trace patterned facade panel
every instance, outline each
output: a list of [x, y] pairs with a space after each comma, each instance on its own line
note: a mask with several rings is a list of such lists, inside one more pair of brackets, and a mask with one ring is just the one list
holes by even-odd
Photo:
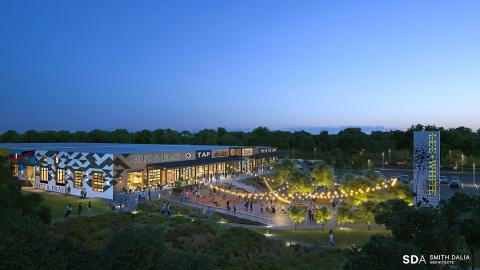
[[[93, 197], [109, 199], [113, 199], [113, 188], [111, 183], [113, 183], [113, 154], [95, 153], [52, 151], [37, 150], [34, 155], [38, 166], [36, 173], [36, 188], [57, 192], [68, 192], [70, 189], [70, 194], [80, 196], [82, 189], [87, 193], [87, 197]], [[100, 173], [103, 177], [103, 192], [99, 191], [94, 191], [92, 185], [92, 173]], [[56, 180], [56, 173], [58, 168], [65, 169], [65, 185], [57, 185]], [[82, 187], [76, 187], [74, 184], [74, 171], [81, 171], [83, 175]], [[40, 180], [40, 167], [48, 167], [48, 183], [42, 183]]]

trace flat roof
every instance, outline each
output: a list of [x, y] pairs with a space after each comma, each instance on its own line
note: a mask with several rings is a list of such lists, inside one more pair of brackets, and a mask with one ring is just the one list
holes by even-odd
[[110, 143], [0, 143], [0, 149], [3, 148], [27, 151], [28, 150], [42, 150], [55, 151], [78, 152], [101, 153], [121, 154], [124, 153], [143, 153], [166, 152], [194, 151], [203, 150], [210, 150], [223, 149], [231, 147], [254, 147], [252, 146], [230, 146], [208, 145], [178, 145], [156, 144], [132, 144]]

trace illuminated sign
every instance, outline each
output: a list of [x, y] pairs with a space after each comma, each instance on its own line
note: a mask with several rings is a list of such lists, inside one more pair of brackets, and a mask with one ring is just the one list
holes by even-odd
[[242, 149], [240, 148], [230, 148], [230, 156], [234, 157], [237, 156], [241, 156], [242, 154]]
[[249, 156], [253, 155], [253, 148], [243, 148], [242, 151], [242, 156]]
[[414, 149], [413, 156], [414, 178], [414, 187], [415, 197], [414, 199], [416, 206], [437, 206], [440, 198], [439, 178], [440, 176], [440, 131], [414, 131]]
[[276, 152], [276, 148], [259, 148], [259, 153], [269, 153]]
[[212, 154], [210, 150], [203, 150], [201, 151], [196, 151], [196, 159], [207, 159], [211, 158]]
[[229, 155], [229, 150], [227, 149], [221, 149], [219, 150], [213, 150], [212, 152], [212, 156], [213, 158], [228, 157]]
[[189, 152], [170, 152], [172, 153], [167, 153], [141, 154], [135, 154], [131, 156], [131, 160], [132, 160], [134, 164], [146, 164], [157, 163], [166, 162], [177, 161], [188, 160], [193, 158], [193, 154]]

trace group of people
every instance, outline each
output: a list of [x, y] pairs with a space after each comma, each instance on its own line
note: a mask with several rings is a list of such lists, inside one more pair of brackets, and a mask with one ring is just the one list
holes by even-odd
[[83, 199], [85, 199], [87, 195], [87, 192], [85, 188], [82, 188], [81, 192], [80, 192], [82, 200]]
[[171, 216], [172, 212], [172, 207], [169, 201], [168, 203], [162, 202], [161, 206], [160, 204], [160, 209], [159, 209], [161, 214], [164, 216]]
[[[67, 203], [65, 207], [65, 214], [64, 218], [68, 220], [71, 216], [73, 211], [72, 205], [69, 203]], [[82, 216], [83, 206], [82, 202], [79, 202], [78, 205], [78, 216]], [[91, 211], [92, 205], [91, 201], [88, 201], [87, 206], [87, 214], [89, 215]]]
[[212, 219], [213, 217], [213, 212], [210, 206], [206, 207], [204, 207], [202, 213], [202, 217], [205, 219]]
[[120, 212], [124, 211], [128, 211], [129, 205], [128, 197], [123, 200], [124, 201], [120, 200], [118, 202], [112, 201], [110, 203], [110, 209], [112, 212], [116, 211], [117, 206]]

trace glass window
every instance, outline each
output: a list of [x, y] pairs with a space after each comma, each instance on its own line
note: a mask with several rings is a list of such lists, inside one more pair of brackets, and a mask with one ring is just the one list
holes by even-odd
[[143, 171], [136, 171], [134, 172], [128, 172], [128, 175], [127, 186], [134, 189], [139, 186], [144, 186], [143, 175]]
[[92, 176], [92, 190], [95, 191], [99, 192], [103, 192], [103, 184], [104, 180], [103, 179], [103, 175], [100, 173], [93, 173]]
[[48, 183], [48, 168], [46, 167], [41, 167], [40, 180], [41, 182], [45, 182]]
[[59, 185], [65, 185], [65, 170], [60, 168], [57, 168], [56, 175], [56, 184]]
[[35, 167], [30, 165], [26, 167], [26, 179], [29, 181], [35, 181]]
[[14, 177], [18, 177], [18, 165], [17, 160], [14, 160], [14, 163], [12, 165], [12, 173]]
[[78, 170], [74, 171], [74, 187], [77, 188], [82, 188], [83, 186], [83, 172]]

